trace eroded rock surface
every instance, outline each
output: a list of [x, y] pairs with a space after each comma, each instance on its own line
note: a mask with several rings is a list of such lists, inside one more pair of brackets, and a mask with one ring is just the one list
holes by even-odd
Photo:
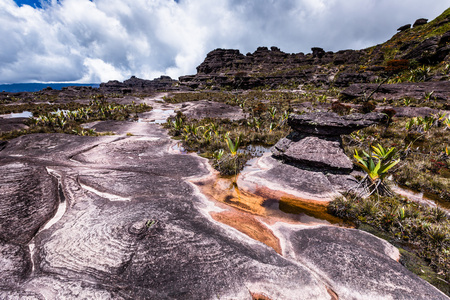
[[[330, 284], [330, 288], [342, 299], [412, 299], [447, 299], [447, 297], [438, 290], [428, 290], [428, 284], [404, 268], [395, 261], [398, 257], [397, 251], [394, 246], [365, 232], [352, 229], [316, 227], [318, 228], [292, 231], [286, 231], [292, 246], [290, 255], [315, 271]], [[369, 278], [378, 278], [373, 281]]]
[[0, 211], [0, 240], [18, 244], [27, 244], [39, 229], [55, 212], [58, 204], [58, 189], [56, 180], [46, 172], [45, 167], [31, 165], [27, 163], [13, 162], [12, 163], [0, 164], [0, 188], [1, 192]]
[[301, 133], [313, 135], [332, 136], [337, 136], [345, 134], [349, 134], [354, 131], [379, 123], [387, 117], [380, 113], [376, 113], [360, 114], [358, 113], [342, 116], [332, 112], [316, 112], [300, 115], [296, 115], [294, 114], [289, 117], [288, 122], [292, 129]]
[[[133, 131], [136, 135], [105, 136], [92, 138], [52, 134], [34, 134], [11, 140], [0, 153], [0, 167], [4, 175], [0, 183], [8, 191], [2, 199], [1, 217], [0, 298], [5, 299], [249, 299], [256, 295], [274, 299], [330, 299], [334, 294], [343, 299], [350, 299], [354, 295], [347, 290], [355, 287], [360, 295], [371, 296], [373, 288], [369, 286], [373, 281], [379, 282], [378, 273], [365, 272], [368, 265], [351, 259], [337, 279], [334, 273], [326, 273], [325, 260], [338, 262], [342, 257], [351, 258], [354, 253], [364, 253], [380, 270], [400, 279], [377, 283], [377, 288], [386, 290], [385, 297], [397, 296], [401, 289], [406, 297], [415, 297], [415, 292], [400, 285], [418, 282], [422, 292], [433, 297], [440, 294], [433, 287], [416, 278], [412, 280], [400, 278], [414, 277], [393, 259], [398, 252], [394, 249], [382, 252], [374, 243], [358, 243], [358, 231], [341, 228], [338, 235], [332, 226], [319, 227], [319, 232], [312, 231], [305, 237], [301, 229], [294, 227], [287, 230], [277, 230], [277, 225], [266, 225], [253, 218], [254, 228], [267, 228], [276, 242], [272, 248], [231, 227], [235, 219], [245, 222], [207, 199], [189, 180], [202, 178], [211, 174], [206, 160], [195, 155], [179, 153], [172, 149], [174, 142], [156, 125], [145, 123], [136, 125], [125, 123], [114, 125], [118, 132]], [[284, 185], [298, 185], [297, 178], [303, 178], [302, 184], [311, 184], [311, 194], [327, 190], [331, 181], [323, 173], [320, 178], [300, 176], [295, 172], [308, 172], [279, 162], [267, 156], [275, 167], [268, 170], [266, 176], [254, 177], [259, 184], [266, 180], [270, 181], [287, 172], [293, 182]], [[311, 236], [324, 236], [324, 243], [304, 243]], [[20, 223], [24, 211], [30, 215], [26, 222]], [[357, 279], [353, 277], [362, 273], [364, 277]], [[105, 124], [97, 123], [99, 129]]]

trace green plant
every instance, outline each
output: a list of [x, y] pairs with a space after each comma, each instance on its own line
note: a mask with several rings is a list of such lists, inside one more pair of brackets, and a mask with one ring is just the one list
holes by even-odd
[[230, 133], [228, 131], [227, 134], [225, 136], [225, 140], [227, 144], [231, 154], [234, 157], [236, 155], [242, 139], [242, 135], [241, 133], [233, 143], [233, 140], [229, 137]]
[[363, 157], [355, 148], [354, 158], [356, 159], [356, 164], [362, 168], [366, 173], [366, 175], [361, 182], [364, 188], [368, 191], [369, 195], [375, 193], [379, 195], [391, 195], [392, 193], [384, 182], [389, 170], [397, 164], [400, 160], [394, 160], [394, 156], [396, 155], [396, 151], [394, 147], [387, 149], [379, 144], [371, 147], [375, 154], [369, 154], [362, 150]]

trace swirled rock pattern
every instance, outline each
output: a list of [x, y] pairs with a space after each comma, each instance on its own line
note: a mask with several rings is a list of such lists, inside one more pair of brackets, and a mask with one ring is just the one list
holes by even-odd
[[[213, 215], [227, 210], [205, 197], [190, 180], [211, 176], [207, 160], [192, 154], [177, 153], [172, 147], [175, 143], [156, 124], [123, 123], [123, 129], [116, 123], [117, 132], [132, 131], [134, 136], [121, 135], [90, 138], [53, 134], [37, 134], [25, 136], [9, 141], [0, 152], [0, 160], [2, 195], [0, 210], [1, 229], [0, 234], [0, 299], [253, 299], [260, 297], [271, 299], [352, 299], [356, 296], [405, 299], [418, 296], [410, 287], [414, 286], [430, 299], [447, 299], [443, 294], [405, 269], [395, 261], [397, 250], [378, 238], [352, 230], [341, 228], [337, 231], [332, 226], [308, 227], [276, 223], [263, 225], [278, 239], [276, 250], [219, 221]], [[328, 184], [327, 176], [314, 183], [320, 185], [312, 193]], [[333, 262], [341, 264], [339, 273], [327, 269]], [[381, 282], [377, 277], [388, 271], [390, 280]], [[277, 175], [275, 168], [265, 178]], [[364, 269], [369, 266], [366, 261], [370, 262], [371, 273]], [[370, 285], [375, 280], [377, 291]]]

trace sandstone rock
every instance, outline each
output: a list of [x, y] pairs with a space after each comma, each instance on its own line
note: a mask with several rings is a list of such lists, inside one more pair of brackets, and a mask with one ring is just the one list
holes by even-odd
[[106, 83], [101, 83], [99, 89], [100, 91], [110, 93], [114, 93], [127, 94], [133, 92], [133, 91], [137, 93], [158, 91], [159, 90], [178, 90], [179, 88], [177, 87], [178, 81], [172, 79], [168, 76], [161, 76], [152, 80], [141, 79], [133, 76], [126, 80], [122, 83], [116, 80], [110, 81]]
[[335, 136], [346, 134], [350, 134], [352, 132], [381, 122], [385, 119], [385, 115], [379, 113], [359, 114], [354, 114], [342, 116], [332, 112], [318, 112], [302, 115], [297, 115], [293, 114], [289, 116], [288, 123], [292, 129], [299, 132], [312, 135]]
[[332, 140], [328, 140], [317, 137], [305, 137], [305, 138], [293, 144], [287, 149], [282, 158], [288, 161], [298, 164], [316, 168], [324, 168], [330, 170], [348, 171], [349, 173], [353, 169], [353, 165], [349, 158], [345, 154], [340, 145], [340, 141], [338, 139]]
[[411, 24], [407, 24], [405, 25], [404, 25], [398, 28], [397, 31], [404, 31], [411, 28]]
[[312, 49], [311, 47], [312, 54], [314, 58], [322, 58], [325, 54], [325, 53], [324, 49], [317, 47], [313, 47]]
[[22, 163], [14, 162], [16, 163], [0, 163], [0, 188], [2, 196], [2, 201], [0, 201], [0, 240], [7, 242], [18, 244], [27, 244], [43, 224], [55, 213], [58, 203], [58, 189], [56, 180], [48, 174], [45, 168]]
[[428, 20], [429, 19], [424, 18], [420, 18], [418, 19], [414, 22], [413, 27], [415, 27], [427, 24]]
[[[443, 293], [434, 288], [430, 288], [426, 282], [405, 269], [393, 259], [398, 259], [398, 250], [387, 242], [361, 231], [331, 227], [317, 227], [319, 228], [292, 231], [288, 234], [292, 244], [292, 257], [302, 262], [322, 275], [329, 283], [332, 290], [342, 299], [385, 299], [389, 298], [398, 299], [449, 299]], [[366, 279], [376, 277], [377, 281], [370, 281]]]
[[[316, 170], [310, 170], [284, 163], [270, 156], [263, 156], [260, 160], [263, 169], [246, 175], [245, 179], [249, 182], [254, 182], [261, 186], [276, 190], [282, 191], [300, 198], [321, 201], [330, 201], [342, 191], [351, 188], [357, 187], [357, 182], [348, 175], [340, 174], [336, 174], [336, 177], [332, 177], [332, 181], [337, 184], [332, 184], [328, 177], [323, 173]], [[341, 177], [343, 179], [338, 181], [337, 177]]]
[[8, 286], [23, 282], [27, 278], [31, 272], [31, 263], [30, 254], [28, 250], [28, 247], [11, 244], [8, 244], [0, 240], [0, 290], [2, 286]]
[[4, 119], [0, 117], [0, 133], [3, 132], [11, 131], [15, 130], [19, 130], [28, 128], [28, 126], [24, 124], [24, 120], [25, 121], [28, 119], [26, 118], [10, 118]]
[[[34, 216], [26, 220], [33, 224], [19, 224], [21, 229], [4, 231], [7, 218], [2, 219], [1, 235], [0, 298], [5, 299], [216, 299], [250, 299], [264, 296], [270, 299], [329, 299], [334, 296], [345, 299], [352, 292], [348, 285], [354, 285], [357, 293], [364, 296], [379, 295], [372, 291], [376, 288], [384, 291], [385, 298], [398, 296], [400, 289], [405, 298], [415, 298], [416, 292], [408, 287], [417, 285], [419, 293], [438, 299], [435, 289], [419, 280], [394, 261], [388, 245], [382, 247], [371, 238], [361, 238], [356, 230], [343, 229], [334, 232], [332, 227], [303, 234], [301, 226], [296, 225], [285, 229], [280, 223], [263, 225], [280, 238], [280, 254], [266, 245], [214, 219], [210, 213], [224, 210], [208, 199], [187, 179], [197, 179], [210, 174], [205, 159], [194, 155], [178, 154], [171, 150], [172, 143], [165, 131], [147, 123], [148, 128], [141, 131], [142, 136], [90, 137], [67, 136], [60, 134], [38, 134], [23, 136], [8, 142], [0, 157], [3, 178], [0, 183], [7, 191], [0, 212], [12, 206], [22, 208], [28, 199], [33, 199], [35, 203], [28, 203]], [[263, 157], [268, 168], [257, 172], [253, 178], [269, 187], [278, 185], [284, 191], [328, 199], [335, 191], [332, 182], [342, 184], [346, 179], [300, 169], [284, 164], [268, 156]], [[47, 216], [38, 216], [35, 212], [45, 211], [46, 204], [58, 202], [59, 195], [64, 198], [55, 217], [44, 227], [36, 225], [34, 219], [47, 220]], [[131, 124], [124, 122], [122, 129], [119, 124], [113, 124], [119, 133], [129, 129]], [[2, 241], [6, 238], [16, 242], [23, 234], [24, 246]], [[383, 278], [386, 284], [378, 278], [382, 272], [394, 274]], [[340, 266], [341, 274], [330, 267], [329, 263]], [[7, 216], [15, 223], [15, 214], [1, 214]], [[370, 272], [367, 266], [377, 266], [376, 272]], [[58, 193], [56, 180], [52, 176], [57, 177], [61, 187]], [[323, 244], [311, 239], [323, 237]], [[399, 284], [409, 284], [407, 288], [401, 289]], [[368, 264], [357, 264], [361, 259]]]

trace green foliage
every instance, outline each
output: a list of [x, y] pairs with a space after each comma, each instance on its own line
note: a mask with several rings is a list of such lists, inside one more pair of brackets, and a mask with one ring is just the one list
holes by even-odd
[[27, 124], [29, 125], [29, 129], [22, 131], [18, 131], [13, 135], [3, 133], [0, 138], [5, 139], [28, 133], [41, 132], [53, 132], [82, 135], [99, 135], [94, 130], [90, 129], [87, 130], [81, 127], [81, 124], [99, 120], [126, 120], [131, 118], [131, 114], [151, 110], [152, 108], [145, 104], [135, 104], [125, 105], [110, 103], [100, 97], [102, 101], [97, 99], [92, 101], [87, 105], [73, 104], [60, 106], [65, 108], [73, 106], [74, 110], [69, 110], [59, 109], [52, 106], [52, 112], [44, 108], [43, 113], [33, 118], [28, 119]]
[[231, 134], [228, 131], [227, 134], [225, 136], [225, 140], [232, 156], [234, 156], [236, 155], [238, 150], [241, 143], [242, 138], [242, 134], [241, 134], [237, 137], [235, 141], [232, 140], [229, 135]]
[[396, 153], [396, 149], [392, 147], [388, 149], [378, 144], [378, 146], [372, 146], [372, 151], [376, 154], [369, 154], [363, 150], [362, 151], [363, 157], [359, 153], [355, 148], [354, 158], [356, 159], [356, 164], [362, 168], [367, 174], [365, 178], [362, 182], [364, 188], [368, 190], [369, 194], [376, 193], [381, 195], [390, 194], [390, 191], [384, 183], [384, 180], [389, 170], [395, 166], [400, 160], [394, 160]]

